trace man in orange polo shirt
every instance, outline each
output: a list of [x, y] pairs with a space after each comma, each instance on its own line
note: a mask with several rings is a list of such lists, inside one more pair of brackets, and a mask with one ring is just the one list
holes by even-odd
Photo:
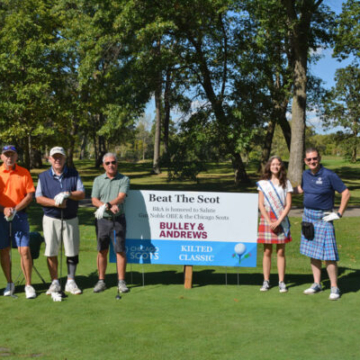
[[3, 163], [0, 167], [0, 211], [4, 213], [4, 217], [0, 215], [0, 256], [2, 269], [7, 280], [7, 286], [4, 291], [4, 296], [9, 296], [14, 293], [15, 287], [11, 277], [11, 272], [10, 245], [17, 246], [21, 257], [21, 265], [25, 278], [25, 294], [27, 299], [32, 299], [36, 297], [35, 289], [31, 285], [32, 260], [29, 246], [30, 240], [28, 218], [25, 209], [32, 202], [35, 189], [31, 176], [28, 170], [16, 164], [18, 157], [17, 151], [15, 147], [11, 145], [3, 146], [1, 157]]

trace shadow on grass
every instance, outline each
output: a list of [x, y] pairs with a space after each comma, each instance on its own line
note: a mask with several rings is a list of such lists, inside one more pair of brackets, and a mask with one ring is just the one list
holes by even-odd
[[348, 166], [343, 166], [340, 168], [336, 169], [336, 173], [341, 177], [339, 178], [350, 180], [357, 180], [359, 179], [358, 174], [358, 169]]
[[[241, 273], [241, 269], [238, 273], [230, 272], [219, 273], [214, 269], [207, 269], [193, 272], [193, 288], [214, 285], [252, 285], [260, 287], [263, 281], [263, 275], [260, 273]], [[126, 275], [127, 282], [131, 287], [135, 287], [161, 285], [180, 285], [184, 283], [184, 274], [176, 270], [167, 270], [154, 272], [128, 271]], [[360, 270], [351, 268], [339, 267], [339, 286], [343, 294], [353, 292], [358, 292], [360, 289], [360, 283], [358, 280], [360, 276]], [[309, 268], [309, 274], [286, 274], [286, 282], [289, 288], [294, 288], [313, 283], [313, 277]], [[98, 280], [97, 272], [95, 271], [88, 276], [77, 276], [77, 282], [82, 289], [93, 288]], [[117, 283], [117, 277], [115, 273], [110, 273], [106, 275], [106, 283], [108, 288], [115, 287]], [[325, 289], [330, 289], [330, 284], [325, 268], [322, 272], [323, 285]], [[271, 274], [270, 282], [274, 288], [278, 283], [278, 278], [277, 274]]]
[[[215, 285], [227, 285], [231, 286], [238, 285], [247, 285], [260, 287], [263, 281], [263, 275], [260, 273], [241, 273], [241, 268], [238, 273], [228, 272], [219, 273], [214, 269], [207, 269], [193, 272], [193, 288]], [[136, 287], [161, 285], [163, 286], [184, 284], [184, 274], [176, 270], [167, 270], [154, 272], [128, 271], [126, 275], [128, 285], [130, 289]], [[360, 288], [360, 284], [359, 280], [360, 274], [360, 270], [343, 267], [339, 267], [339, 286], [342, 294], [359, 292]], [[313, 283], [313, 277], [309, 268], [309, 274], [286, 274], [286, 282], [289, 289], [300, 287], [307, 284], [310, 285]], [[92, 289], [98, 281], [98, 276], [97, 271], [93, 271], [89, 276], [76, 276], [76, 281], [81, 290]], [[36, 291], [44, 294], [50, 285], [47, 270], [45, 274], [41, 273], [47, 283], [43, 284], [38, 278], [38, 274], [32, 273], [36, 284]], [[108, 273], [105, 280], [108, 289], [115, 288], [116, 290], [117, 280], [116, 273]], [[330, 289], [330, 283], [325, 269], [322, 270], [323, 287], [326, 291]], [[270, 283], [274, 289], [278, 283], [278, 278], [277, 274], [271, 274], [270, 279]], [[61, 284], [65, 287], [66, 279], [66, 275], [60, 279]], [[16, 286], [19, 286], [19, 290], [24, 284], [22, 282]]]
[[[342, 294], [353, 292], [358, 292], [360, 289], [360, 284], [359, 280], [360, 274], [360, 269], [355, 269], [343, 267], [338, 267], [338, 285], [340, 289]], [[309, 265], [309, 274], [286, 274], [286, 281], [288, 288], [300, 286], [307, 284], [311, 285], [313, 282], [313, 278]], [[321, 274], [323, 289], [329, 290], [331, 286], [329, 278], [325, 268], [322, 268], [322, 274]], [[273, 280], [273, 284], [277, 284], [278, 279], [274, 274]]]
[[[338, 271], [339, 275], [338, 285], [340, 289], [343, 294], [348, 293], [354, 292], [354, 293], [359, 291], [360, 289], [360, 280], [359, 282], [360, 274], [360, 270], [358, 269], [349, 268], [345, 267], [339, 267]], [[326, 282], [323, 282], [328, 286], [326, 287], [330, 288], [330, 283], [328, 279]]]
[[[80, 289], [84, 290], [86, 289], [93, 288], [97, 282], [98, 280], [98, 274], [96, 270], [95, 270], [87, 276], [76, 276], [76, 281]], [[117, 284], [116, 279], [116, 274], [108, 274], [110, 275], [106, 275], [106, 279], [105, 282], [107, 283], [109, 287]]]

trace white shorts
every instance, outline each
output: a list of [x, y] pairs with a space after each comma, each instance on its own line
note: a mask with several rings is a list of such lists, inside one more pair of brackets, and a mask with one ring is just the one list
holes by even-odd
[[[61, 220], [49, 217], [44, 215], [43, 218], [43, 230], [46, 247], [45, 248], [45, 256], [50, 257], [57, 256], [59, 251], [60, 244], [61, 238]], [[78, 218], [77, 218], [63, 220], [63, 240], [65, 251], [65, 257], [71, 257], [75, 256], [79, 254], [80, 235], [79, 233]]]

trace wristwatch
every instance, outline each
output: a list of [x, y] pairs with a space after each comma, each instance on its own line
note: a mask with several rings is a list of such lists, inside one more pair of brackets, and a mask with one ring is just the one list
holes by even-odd
[[342, 216], [338, 211], [337, 214], [339, 217], [340, 218], [342, 218]]
[[110, 202], [107, 202], [106, 205], [107, 209], [110, 209], [112, 205], [111, 206]]

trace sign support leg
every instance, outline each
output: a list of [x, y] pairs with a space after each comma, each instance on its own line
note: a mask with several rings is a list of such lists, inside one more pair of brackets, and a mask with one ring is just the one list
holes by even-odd
[[184, 268], [184, 288], [186, 289], [190, 289], [192, 288], [193, 274], [193, 266], [187, 265], [185, 265]]

